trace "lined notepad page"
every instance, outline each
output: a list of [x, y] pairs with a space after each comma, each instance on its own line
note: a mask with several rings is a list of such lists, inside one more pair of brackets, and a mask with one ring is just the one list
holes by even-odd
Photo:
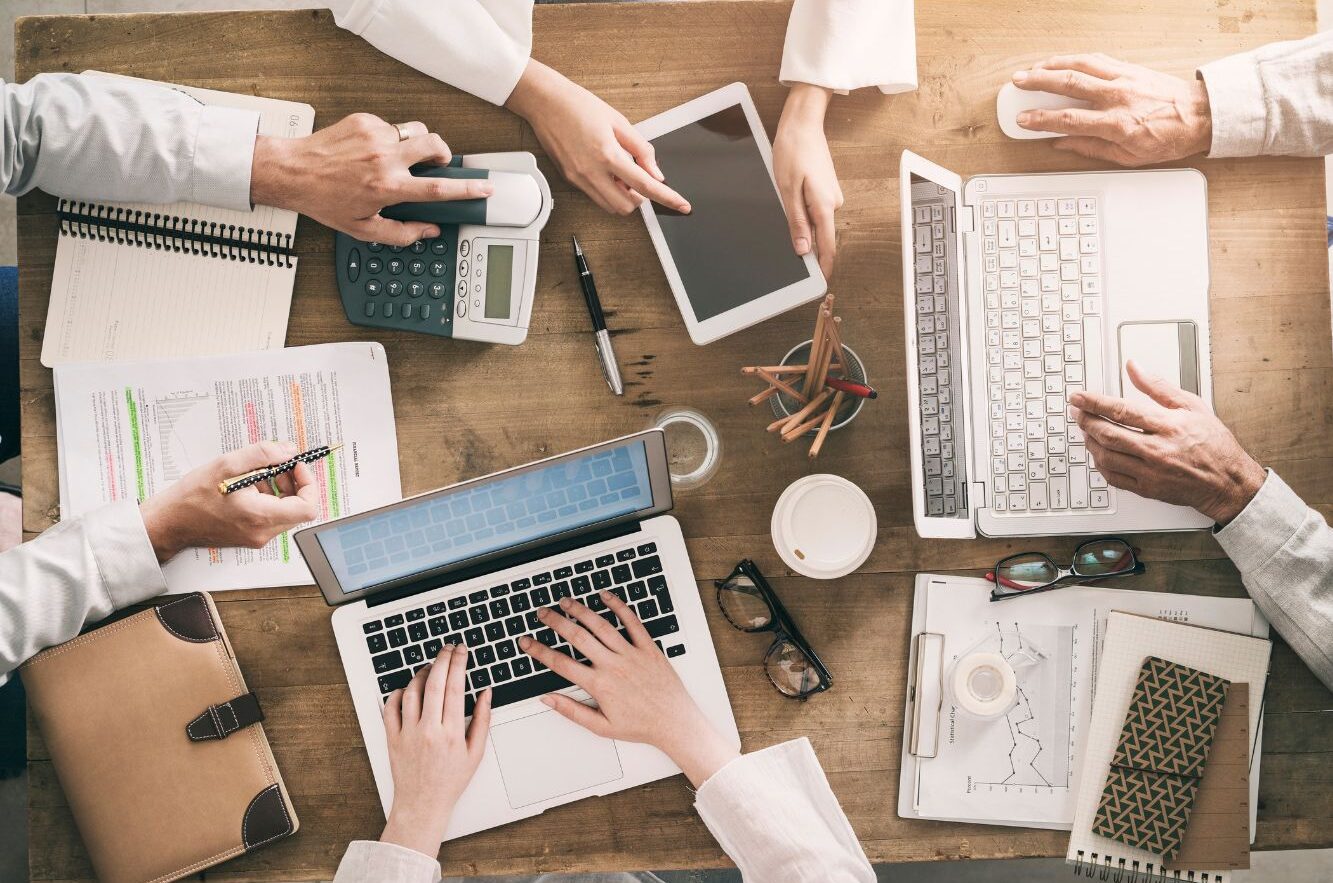
[[[272, 264], [135, 246], [110, 239], [82, 238], [62, 232], [59, 237], [41, 359], [45, 366], [81, 361], [111, 361], [230, 353], [278, 348], [284, 345], [295, 275], [295, 258]], [[98, 203], [119, 208], [273, 233], [275, 243], [284, 244], [295, 234], [297, 213], [263, 205], [247, 212], [194, 204]], [[306, 104], [160, 83], [209, 104], [253, 110], [260, 114], [259, 133], [278, 137], [300, 137], [313, 131], [314, 110]]]
[[[1091, 862], [1101, 867], [1136, 869], [1143, 874], [1150, 864], [1163, 881], [1190, 880], [1200, 883], [1228, 883], [1230, 873], [1211, 869], [1159, 871], [1162, 857], [1092, 833], [1091, 826], [1100, 801], [1142, 664], [1148, 656], [1156, 656], [1237, 682], [1248, 683], [1251, 744], [1256, 744], [1272, 645], [1268, 640], [1113, 611], [1108, 621], [1086, 747], [1067, 861]], [[1251, 762], [1251, 776], [1257, 778], [1258, 766]]]

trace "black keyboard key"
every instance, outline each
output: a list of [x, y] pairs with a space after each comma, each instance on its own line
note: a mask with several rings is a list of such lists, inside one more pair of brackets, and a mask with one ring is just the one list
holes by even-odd
[[657, 604], [655, 600], [649, 599], [638, 604], [636, 612], [641, 620], [648, 620], [657, 617], [660, 612]]
[[505, 584], [501, 584], [490, 589], [489, 592], [490, 597], [497, 598], [509, 594], [510, 590], [509, 586]]
[[407, 686], [411, 679], [411, 672], [405, 668], [404, 669], [380, 676], [378, 680], [380, 689], [382, 694], [387, 694]]
[[403, 663], [400, 651], [395, 650], [383, 654], [372, 657], [373, 668], [376, 674], [383, 674], [402, 667]]
[[608, 567], [615, 563], [615, 559], [614, 555], [606, 555], [598, 556], [595, 560], [596, 566], [600, 568], [604, 567]]
[[502, 640], [505, 636], [505, 628], [503, 623], [499, 621], [492, 621], [485, 626], [485, 633], [487, 640], [492, 642]]
[[515, 592], [525, 591], [531, 587], [531, 580], [527, 578], [521, 578], [523, 579], [514, 580], [511, 584], [511, 589]]
[[616, 560], [623, 562], [634, 558], [636, 554], [634, 549], [631, 548], [622, 550], [616, 553]]
[[674, 605], [669, 594], [665, 592], [657, 594], [656, 599], [660, 613], [665, 614], [674, 612]]
[[667, 591], [667, 582], [665, 577], [661, 575], [657, 575], [648, 579], [647, 584], [649, 590], [654, 594], [658, 594]]
[[468, 595], [468, 601], [472, 604], [479, 604], [485, 602], [488, 598], [488, 592], [485, 590], [479, 590], [473, 592]]
[[520, 594], [512, 597], [511, 602], [511, 608], [514, 613], [521, 613], [531, 609], [531, 603], [527, 594]]
[[542, 627], [542, 625], [536, 611], [530, 611], [526, 614], [525, 623], [528, 631], [534, 631]]
[[590, 595], [585, 601], [588, 607], [595, 612], [599, 612], [607, 609], [605, 604], [599, 595]]
[[686, 654], [686, 648], [684, 644], [679, 644], [668, 647], [666, 651], [667, 658], [673, 658]]
[[388, 632], [389, 646], [396, 648], [401, 647], [408, 643], [408, 638], [405, 630], [401, 628], [395, 628]]
[[523, 677], [532, 673], [533, 669], [532, 664], [533, 660], [524, 655], [516, 657], [512, 662], [511, 667], [515, 677]]
[[494, 684], [499, 684], [512, 679], [512, 675], [509, 664], [503, 662], [491, 667], [490, 672]]
[[554, 647], [559, 639], [555, 632], [548, 628], [542, 628], [535, 634], [535, 639], [542, 644], [548, 647]]
[[446, 610], [446, 606], [445, 602], [438, 602], [428, 606], [427, 611], [428, 615], [434, 617], [443, 614]]
[[540, 587], [532, 590], [530, 597], [534, 606], [539, 607], [543, 607], [551, 605], [552, 601], [550, 591], [547, 587]]
[[490, 602], [489, 609], [491, 617], [495, 619], [502, 619], [510, 614], [510, 606], [507, 599], [502, 598]]
[[378, 633], [367, 636], [366, 640], [368, 649], [372, 654], [381, 653], [387, 649], [387, 640], [384, 634]]
[[534, 671], [537, 672], [547, 671], [549, 669], [546, 665], [534, 659], [532, 661]]
[[365, 634], [369, 634], [383, 630], [383, 623], [380, 621], [371, 621], [363, 624], [363, 631]]
[[611, 586], [613, 581], [609, 570], [598, 570], [592, 574], [592, 584], [595, 589], [600, 590], [605, 589]]
[[618, 586], [610, 590], [613, 595], [623, 602], [627, 601], [627, 592], [624, 586]]
[[470, 678], [472, 685], [475, 689], [480, 690], [490, 685], [491, 681], [487, 670], [482, 669], [471, 671]]
[[443, 647], [443, 642], [439, 639], [431, 639], [424, 644], [423, 651], [427, 660], [433, 660], [438, 654]]
[[463, 596], [458, 596], [448, 600], [447, 605], [449, 610], [456, 610], [465, 607], [469, 600]]
[[570, 584], [576, 596], [582, 596], [592, 591], [592, 586], [589, 577], [585, 575], [576, 577], [572, 580]]
[[518, 652], [516, 645], [513, 640], [503, 640], [495, 646], [497, 657], [502, 660], [510, 659], [516, 656]]
[[643, 600], [648, 596], [648, 590], [646, 584], [642, 581], [637, 581], [629, 584], [628, 589], [628, 595], [630, 600], [635, 602]]
[[490, 665], [496, 661], [495, 650], [490, 646], [481, 646], [474, 651], [475, 655], [475, 660], [477, 665]]
[[642, 578], [656, 574], [661, 573], [663, 569], [659, 557], [655, 556], [638, 559], [632, 563], [633, 573], [635, 578]]
[[469, 624], [467, 613], [465, 610], [455, 610], [448, 614], [448, 622], [451, 629], [456, 630], [461, 630], [466, 628]]
[[429, 631], [426, 622], [413, 622], [408, 627], [408, 632], [410, 639], [414, 642], [418, 642], [426, 640], [429, 635]]
[[426, 612], [424, 608], [420, 608], [409, 611], [406, 615], [407, 622], [412, 622], [422, 620], [426, 618]]
[[643, 544], [637, 547], [637, 553], [642, 556], [654, 554], [657, 550], [656, 544], [651, 542], [649, 543]]
[[479, 625], [489, 621], [489, 616], [484, 606], [476, 606], [468, 609], [469, 618], [472, 625]]
[[646, 623], [645, 626], [650, 636], [656, 639], [679, 631], [679, 626], [675, 616], [664, 616]]
[[598, 614], [615, 628], [619, 628], [619, 621], [615, 613], [609, 609]]
[[482, 629], [477, 627], [467, 629], [464, 633], [464, 641], [467, 647], [473, 648], [485, 643], [485, 638]]
[[413, 676], [422, 670], [425, 666], [424, 662], [412, 668]]
[[520, 634], [526, 631], [525, 623], [522, 616], [514, 616], [505, 620], [504, 626], [507, 636], [512, 637]]
[[568, 582], [558, 582], [553, 585], [551, 589], [553, 601], [557, 602], [563, 598], [572, 597], [572, 592]]
[[404, 624], [404, 618], [402, 614], [397, 614], [395, 615], [389, 616], [384, 619], [384, 623], [386, 627], [400, 626]]
[[404, 661], [409, 665], [416, 665], [424, 662], [425, 658], [421, 647], [417, 645], [411, 645], [403, 649]]
[[532, 577], [533, 584], [538, 586], [547, 584], [552, 581], [552, 575], [549, 573], [540, 573]]
[[632, 579], [630, 566], [625, 564], [619, 564], [611, 569], [611, 575], [614, 582], [621, 585], [627, 583]]
[[584, 560], [586, 561], [578, 562], [574, 567], [575, 573], [583, 574], [592, 571], [595, 566], [593, 562], [589, 560]]
[[493, 688], [492, 697], [492, 707], [496, 708], [539, 696], [571, 686], [569, 681], [549, 670], [539, 674], [506, 683]]
[[558, 568], [554, 571], [554, 579], [561, 580], [567, 579], [573, 575], [573, 571], [572, 567], [566, 566]]
[[428, 624], [431, 635], [436, 637], [441, 636], [447, 633], [449, 628], [445, 616], [438, 616], [429, 620]]

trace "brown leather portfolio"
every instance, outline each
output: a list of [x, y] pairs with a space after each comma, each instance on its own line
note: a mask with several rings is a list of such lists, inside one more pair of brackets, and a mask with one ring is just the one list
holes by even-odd
[[263, 717], [256, 698], [247, 689], [210, 596], [195, 592], [95, 629], [35, 656], [20, 668], [31, 709], [97, 875], [103, 883], [166, 883], [295, 833], [299, 824], [260, 723]]

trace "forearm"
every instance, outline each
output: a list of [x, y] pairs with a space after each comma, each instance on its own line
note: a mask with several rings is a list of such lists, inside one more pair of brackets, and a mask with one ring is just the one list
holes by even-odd
[[163, 203], [190, 201], [243, 210], [249, 210], [250, 171], [258, 120], [254, 112], [206, 106], [181, 92], [149, 83], [118, 78], [66, 74], [41, 74], [23, 85], [0, 84], [3, 94], [3, 142], [0, 146], [0, 188], [16, 196], [37, 188], [56, 196], [75, 199]]
[[1204, 66], [1197, 72], [1208, 88], [1212, 120], [1211, 157], [1254, 156], [1259, 154], [1321, 156], [1333, 153], [1333, 32], [1325, 32], [1303, 40], [1270, 44], [1253, 51], [1221, 59]]
[[1215, 533], [1219, 543], [1235, 563], [1252, 598], [1283, 638], [1326, 686], [1333, 687], [1333, 530], [1319, 513], [1305, 505], [1275, 473], [1269, 473], [1263, 486], [1239, 515]]
[[36, 539], [0, 555], [0, 679], [41, 650], [77, 636], [83, 628], [119, 609], [166, 591], [165, 582], [135, 503], [120, 501], [54, 527]]

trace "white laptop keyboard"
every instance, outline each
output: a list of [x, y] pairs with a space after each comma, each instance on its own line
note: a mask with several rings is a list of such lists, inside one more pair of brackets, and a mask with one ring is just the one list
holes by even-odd
[[985, 376], [990, 428], [991, 508], [999, 513], [1108, 511], [1114, 504], [1114, 493], [1089, 457], [1080, 427], [1068, 417], [1067, 396], [1078, 389], [1103, 390], [1102, 257], [1098, 200], [1093, 195], [1030, 199], [988, 199], [979, 203], [985, 302]]

